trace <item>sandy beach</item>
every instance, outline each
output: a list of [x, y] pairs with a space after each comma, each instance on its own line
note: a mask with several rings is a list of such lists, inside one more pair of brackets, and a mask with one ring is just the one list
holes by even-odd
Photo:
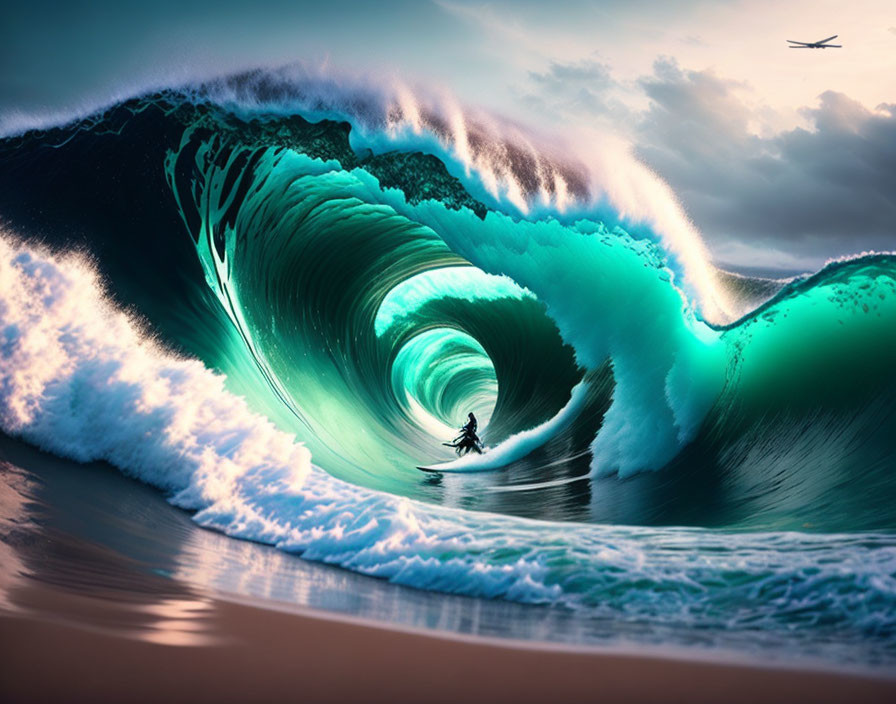
[[65, 594], [47, 587], [30, 585], [13, 591], [17, 603], [30, 605], [33, 615], [2, 615], [0, 625], [3, 668], [0, 680], [0, 698], [5, 702], [287, 702], [545, 702], [890, 702], [896, 697], [896, 681], [861, 676], [574, 651], [535, 644], [468, 639], [396, 630], [317, 615], [286, 613], [212, 599], [206, 600], [199, 637], [191, 639], [190, 624], [180, 624], [187, 636], [184, 645], [121, 636], [103, 628], [101, 615], [109, 610], [102, 597]]

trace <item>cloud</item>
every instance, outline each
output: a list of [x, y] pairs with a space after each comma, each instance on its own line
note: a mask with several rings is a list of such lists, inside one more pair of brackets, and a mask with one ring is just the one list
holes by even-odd
[[530, 72], [530, 77], [538, 83], [553, 85], [567, 81], [591, 83], [607, 86], [612, 84], [609, 68], [605, 64], [592, 60], [583, 60], [578, 62], [568, 63], [551, 62], [548, 69], [544, 73]]
[[872, 111], [841, 93], [829, 91], [820, 95], [818, 106], [801, 110], [808, 126], [759, 137], [752, 128], [758, 115], [741, 97], [747, 87], [705, 71], [683, 71], [674, 61], [664, 60], [656, 63], [653, 75], [641, 81], [651, 106], [638, 117], [635, 131], [638, 155], [670, 183], [718, 256], [743, 258], [749, 250], [781, 251], [780, 267], [791, 268], [796, 259], [814, 267], [830, 257], [869, 250], [896, 250], [896, 105], [882, 105]]
[[602, 129], [609, 133], [623, 131], [618, 129], [620, 125], [630, 125], [633, 113], [629, 104], [632, 98], [632, 85], [618, 80], [608, 64], [590, 57], [574, 61], [551, 61], [541, 70], [529, 71], [525, 84], [515, 86], [515, 97], [529, 111], [538, 113], [544, 123], [565, 130], [572, 125], [585, 125]]
[[881, 104], [872, 110], [840, 92], [827, 91], [818, 96], [816, 104], [798, 111], [804, 122], [802, 127], [781, 129], [782, 117], [760, 102], [750, 85], [712, 72], [683, 69], [673, 58], [657, 59], [651, 74], [630, 85], [617, 81], [609, 64], [589, 59], [573, 62], [550, 61], [542, 70], [530, 72], [521, 98], [528, 107], [553, 116], [563, 124], [605, 125], [631, 139], [638, 156], [670, 184], [718, 259], [729, 264], [789, 269], [818, 267], [829, 258], [866, 251], [896, 251], [896, 104]]
[[592, 60], [583, 60], [578, 62], [567, 63], [553, 62], [542, 72], [530, 72], [529, 77], [532, 89], [525, 98], [531, 103], [538, 104], [546, 100], [552, 105], [555, 111], [568, 112], [605, 113], [608, 109], [608, 94], [615, 84], [609, 69], [605, 64]]

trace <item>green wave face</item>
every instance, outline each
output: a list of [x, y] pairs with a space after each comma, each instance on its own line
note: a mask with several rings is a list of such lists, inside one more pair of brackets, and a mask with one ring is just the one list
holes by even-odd
[[892, 526], [894, 433], [896, 425], [896, 261], [890, 256], [874, 256], [832, 265], [814, 277], [783, 292], [777, 299], [723, 333], [728, 353], [729, 382], [706, 421], [697, 447], [713, 448], [727, 493], [737, 497], [738, 510], [725, 513], [724, 521], [748, 527], [758, 525], [791, 529], [822, 528], [845, 531], [861, 526]]
[[[803, 521], [807, 506], [855, 472], [855, 462], [827, 463], [830, 471], [811, 468], [820, 458], [787, 440], [794, 426], [826, 409], [828, 416], [813, 429], [836, 425], [837, 452], [849, 457], [848, 443], [864, 441], [870, 458], [880, 454], [882, 428], [893, 429], [893, 389], [886, 382], [895, 351], [894, 259], [882, 256], [829, 267], [812, 279], [791, 285], [758, 311], [724, 329], [705, 324], [675, 284], [676, 262], [652, 240], [594, 220], [516, 219], [472, 203], [436, 158], [402, 154], [363, 159], [344, 145], [347, 129], [335, 123], [281, 125], [231, 123], [205, 115], [190, 123], [166, 161], [166, 174], [211, 290], [236, 331], [232, 354], [218, 360], [234, 384], [311, 448], [315, 462], [337, 476], [392, 491], [415, 493], [415, 465], [450, 460], [452, 451], [442, 446], [471, 410], [479, 416], [484, 440], [492, 446], [554, 419], [569, 402], [573, 388], [585, 379], [590, 399], [571, 424], [542, 449], [540, 463], [550, 465], [588, 454], [592, 476], [628, 475], [673, 464], [694, 466], [764, 497], [746, 501], [738, 494], [724, 498], [724, 523], [750, 525], [752, 519]], [[794, 485], [781, 496], [771, 476], [784, 473]]]
[[[291, 150], [237, 146], [187, 133], [179, 152], [168, 155], [168, 174], [209, 284], [281, 407], [274, 415], [311, 447], [315, 460], [334, 474], [388, 488], [420, 463], [451, 459], [452, 451], [442, 446], [472, 410], [478, 415], [484, 440], [497, 443], [511, 433], [544, 422], [562, 408], [582, 374], [540, 301], [508, 278], [486, 274], [456, 253], [431, 229], [386, 205], [375, 180]], [[229, 361], [228, 375], [246, 374], [246, 366]], [[267, 393], [248, 384], [243, 387], [263, 397]], [[192, 178], [184, 185], [180, 175], [186, 168]], [[538, 357], [521, 353], [531, 347]], [[279, 404], [267, 399], [268, 409]]]

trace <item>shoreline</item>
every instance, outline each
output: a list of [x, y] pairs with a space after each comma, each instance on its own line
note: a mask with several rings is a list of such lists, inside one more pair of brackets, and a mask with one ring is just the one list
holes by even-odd
[[[0, 436], [0, 701], [7, 702], [254, 702], [514, 702], [733, 702], [896, 702], [896, 671], [827, 669], [824, 661], [757, 661], [736, 652], [637, 646], [635, 641], [606, 646], [546, 641], [538, 636], [492, 635], [480, 619], [495, 618], [495, 604], [444, 595], [435, 603], [417, 591], [302, 562], [264, 546], [256, 547], [200, 528], [169, 506], [158, 493], [99, 464], [77, 466]], [[294, 602], [272, 598], [277, 590], [261, 589], [268, 599], [239, 592], [241, 580], [287, 581], [298, 599]], [[497, 613], [502, 622], [520, 617], [522, 610], [510, 604]], [[219, 568], [237, 570], [222, 583], [205, 573]], [[377, 592], [371, 603], [357, 611], [361, 597]]]
[[563, 653], [580, 656], [626, 658], [700, 665], [744, 668], [830, 675], [896, 682], [896, 671], [858, 665], [840, 666], [818, 658], [807, 658], [792, 660], [755, 657], [734, 649], [724, 650], [684, 646], [668, 646], [632, 643], [625, 645], [618, 643], [605, 644], [566, 642], [559, 640], [528, 640], [511, 635], [499, 636], [467, 633], [436, 627], [416, 626], [282, 602], [258, 599], [232, 594], [215, 593], [212, 598], [223, 603], [282, 614], [312, 621], [323, 621], [376, 630], [383, 630], [411, 636], [420, 636], [513, 650]]
[[25, 612], [0, 614], [0, 655], [3, 663], [0, 692], [3, 702], [249, 702], [253, 701], [364, 702], [552, 702], [596, 700], [615, 702], [679, 701], [684, 702], [887, 702], [896, 699], [896, 678], [780, 666], [714, 662], [570, 648], [560, 646], [400, 629], [325, 614], [274, 610], [214, 597], [187, 594], [169, 603], [169, 612], [156, 614], [168, 628], [123, 632], [119, 623], [105, 629], [95, 615], [116, 608], [146, 613], [147, 603], [114, 604], [111, 594], [73, 594], [24, 578], [9, 591]]

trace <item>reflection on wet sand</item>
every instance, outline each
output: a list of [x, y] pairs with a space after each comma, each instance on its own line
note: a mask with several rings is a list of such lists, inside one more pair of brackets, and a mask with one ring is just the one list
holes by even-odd
[[102, 545], [62, 531], [55, 524], [53, 509], [40, 497], [47, 485], [10, 462], [0, 460], [0, 556], [3, 560], [3, 569], [0, 573], [0, 609], [11, 615], [66, 624], [135, 640], [175, 646], [208, 645], [216, 641], [207, 630], [214, 602], [179, 582], [149, 573], [138, 563]]

